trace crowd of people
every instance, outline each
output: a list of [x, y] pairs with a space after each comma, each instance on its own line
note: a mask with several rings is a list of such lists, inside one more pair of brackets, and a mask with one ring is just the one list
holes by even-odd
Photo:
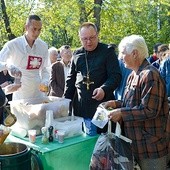
[[[17, 100], [44, 97], [44, 91], [40, 87], [40, 85], [48, 86], [48, 91], [47, 95], [71, 99], [70, 108], [70, 113], [84, 118], [85, 123], [86, 133], [92, 136], [107, 131], [107, 124], [102, 130], [91, 123], [93, 117], [99, 104], [105, 102], [105, 108], [111, 107], [113, 109], [108, 116], [112, 122], [112, 130], [114, 131], [116, 122], [120, 123], [123, 129], [124, 135], [132, 140], [132, 149], [135, 159], [142, 170], [148, 170], [152, 167], [155, 170], [166, 170], [169, 159], [168, 155], [170, 151], [169, 143], [170, 139], [170, 121], [168, 101], [168, 97], [170, 97], [170, 51], [167, 44], [157, 43], [154, 47], [153, 55], [149, 57], [147, 44], [142, 36], [138, 35], [131, 35], [123, 38], [118, 46], [118, 55], [116, 54], [115, 49], [112, 45], [102, 43], [99, 39], [99, 33], [96, 25], [90, 22], [86, 22], [81, 25], [78, 31], [78, 35], [82, 46], [73, 51], [69, 45], [63, 45], [58, 49], [54, 47], [49, 48], [47, 44], [39, 38], [42, 27], [42, 22], [39, 16], [35, 15], [30, 15], [26, 21], [25, 26], [25, 34], [6, 43], [0, 52], [0, 70], [7, 74], [9, 72], [10, 76], [8, 80], [1, 77], [1, 86], [5, 93], [13, 95], [11, 100]], [[20, 79], [19, 83], [13, 83], [16, 78]]]

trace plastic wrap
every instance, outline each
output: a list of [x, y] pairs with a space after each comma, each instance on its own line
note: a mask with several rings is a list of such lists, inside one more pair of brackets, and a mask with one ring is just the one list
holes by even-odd
[[10, 102], [10, 104], [11, 112], [16, 115], [17, 121], [12, 127], [12, 128], [17, 127], [22, 128], [26, 130], [32, 129], [36, 129], [37, 130], [37, 134], [41, 134], [41, 128], [45, 126], [46, 111], [48, 110], [52, 110], [54, 114], [54, 119], [61, 117], [69, 116], [68, 115], [69, 105], [70, 101], [69, 99], [54, 97], [45, 97], [43, 98], [35, 98], [27, 100], [17, 100]]
[[54, 121], [54, 126], [55, 130], [61, 130], [65, 131], [65, 135], [66, 139], [68, 137], [76, 136], [79, 135], [83, 133], [82, 130], [82, 128], [83, 118], [75, 116], [71, 117], [73, 116], [69, 116], [65, 117], [59, 118], [55, 120]]

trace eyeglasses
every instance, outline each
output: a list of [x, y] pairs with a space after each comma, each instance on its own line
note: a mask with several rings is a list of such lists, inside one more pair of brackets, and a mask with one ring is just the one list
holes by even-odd
[[64, 47], [65, 49], [69, 49], [71, 47], [69, 45], [65, 45]]
[[94, 35], [88, 38], [86, 37], [80, 37], [83, 42], [87, 42], [89, 40], [90, 41], [94, 41], [96, 39], [97, 35], [97, 34]]

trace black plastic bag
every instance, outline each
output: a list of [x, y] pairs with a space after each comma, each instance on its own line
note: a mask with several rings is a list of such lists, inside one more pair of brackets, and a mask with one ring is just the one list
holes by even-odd
[[90, 170], [133, 170], [134, 161], [131, 146], [132, 141], [124, 136], [121, 135], [121, 131], [119, 123], [117, 123], [115, 133], [111, 133], [110, 126], [111, 126], [111, 122], [109, 120], [108, 131], [106, 134], [101, 134], [98, 139], [95, 146], [91, 159], [90, 166]]

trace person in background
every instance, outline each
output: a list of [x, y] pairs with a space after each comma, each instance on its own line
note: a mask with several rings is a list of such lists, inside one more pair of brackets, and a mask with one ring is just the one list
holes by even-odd
[[25, 28], [26, 31], [24, 35], [7, 42], [4, 46], [0, 52], [0, 61], [2, 61], [6, 62], [7, 60], [14, 65], [20, 69], [22, 73], [21, 82], [22, 82], [22, 86], [17, 91], [13, 93], [13, 100], [26, 99], [35, 98], [39, 98], [44, 96], [44, 88], [39, 88], [42, 87], [47, 86], [49, 79], [49, 73], [47, 69], [48, 66], [49, 68], [50, 62], [48, 56], [48, 47], [46, 43], [40, 39], [38, 38], [41, 32], [42, 26], [42, 22], [39, 16], [35, 15], [30, 15], [26, 21]]
[[63, 45], [60, 49], [60, 51], [61, 61], [58, 61], [52, 65], [51, 73], [50, 75], [49, 92], [48, 96], [53, 96], [62, 97], [64, 92], [65, 86], [65, 84], [70, 67], [71, 57], [72, 59], [72, 53], [71, 49], [69, 45]]
[[[0, 72], [0, 86], [3, 88], [9, 85], [10, 84], [14, 83], [14, 77], [11, 77], [8, 72], [8, 70], [4, 70]], [[6, 96], [9, 102], [10, 101], [12, 100], [12, 94], [10, 94]]]
[[[48, 49], [48, 53], [50, 61], [50, 66], [47, 68], [50, 76], [51, 73], [51, 68], [52, 64], [56, 62], [57, 61], [58, 61], [59, 56], [58, 51], [55, 47], [51, 47]], [[49, 83], [48, 86], [49, 88]]]
[[68, 75], [66, 83], [66, 89], [64, 93], [64, 97], [72, 100], [73, 112], [75, 116], [79, 116], [84, 118], [85, 124], [86, 133], [90, 135], [96, 135], [96, 133], [102, 132], [94, 126], [91, 122], [94, 115], [99, 104], [110, 99], [114, 98], [113, 92], [118, 86], [121, 80], [121, 73], [117, 57], [115, 53], [114, 48], [109, 46], [106, 44], [99, 42], [99, 34], [96, 25], [90, 22], [85, 22], [80, 26], [79, 31], [79, 36], [82, 46], [74, 51], [69, 74]]
[[[15, 75], [16, 77], [20, 76], [21, 78], [22, 74], [21, 71], [19, 69], [12, 65], [7, 64], [3, 62], [0, 62], [0, 124], [3, 124], [3, 120], [4, 114], [3, 106], [7, 104], [7, 102], [11, 100], [11, 96], [13, 92], [18, 90], [21, 86], [21, 84], [14, 84], [13, 82]], [[6, 96], [5, 94], [6, 92]]]
[[120, 85], [115, 89], [114, 94], [116, 100], [122, 100], [122, 99], [124, 92], [126, 83], [128, 76], [131, 72], [131, 70], [125, 67], [124, 62], [123, 64], [123, 60], [120, 55], [119, 57], [118, 55], [118, 51], [117, 46], [116, 44], [109, 44], [110, 48], [112, 46], [114, 48], [115, 52], [118, 57], [120, 69], [121, 69], [122, 77], [122, 79]]
[[[8, 64], [5, 62], [1, 62], [0, 60], [0, 72], [5, 71], [3, 70], [7, 70], [10, 76], [14, 78], [14, 81], [16, 77], [22, 77], [22, 72], [17, 67], [13, 65], [8, 63]], [[10, 84], [9, 82], [8, 86], [6, 83], [6, 85], [2, 84], [0, 86], [6, 95], [10, 94], [16, 91], [21, 87], [21, 83], [17, 83], [17, 84], [14, 83]], [[2, 80], [1, 76], [0, 79]]]
[[122, 100], [123, 98], [124, 91], [126, 86], [126, 82], [128, 77], [132, 70], [125, 67], [125, 65], [122, 58], [121, 57], [121, 56], [118, 57], [119, 61], [119, 65], [121, 70], [122, 75], [122, 79], [120, 85], [116, 88], [114, 92], [115, 98], [117, 100]]
[[166, 50], [162, 55], [163, 55], [165, 56], [163, 61], [162, 62], [160, 66], [160, 73], [164, 80], [166, 84], [166, 87], [167, 95], [170, 103], [170, 50]]
[[5, 94], [1, 87], [1, 84], [0, 86], [0, 125], [3, 124], [4, 116], [4, 111], [3, 107], [7, 102]]
[[52, 47], [48, 49], [49, 56], [51, 64], [55, 63], [58, 59], [59, 57], [58, 50], [54, 47]]
[[[10, 84], [12, 84], [14, 82], [14, 78], [9, 75], [8, 70], [4, 70], [0, 72], [0, 84], [1, 88], [4, 88]], [[0, 124], [3, 124], [4, 112], [4, 111], [3, 107], [0, 107]], [[7, 100], [10, 101], [12, 100], [12, 94], [7, 94], [9, 95], [6, 95]], [[8, 101], [6, 104], [7, 105], [9, 105]]]
[[151, 166], [155, 170], [166, 170], [169, 138], [170, 132], [170, 120], [168, 102], [166, 92], [165, 82], [160, 75], [159, 71], [147, 61], [146, 57], [148, 56], [148, 50], [147, 46], [143, 37], [139, 35], [132, 35], [123, 38], [119, 45], [119, 55], [122, 56], [126, 68], [132, 69], [132, 73], [129, 76], [127, 81], [125, 93], [122, 101], [111, 100], [105, 103], [105, 108], [111, 107], [114, 109], [109, 113], [109, 118], [114, 122], [120, 122], [125, 136], [132, 140], [132, 149], [134, 157], [140, 166], [141, 170], [150, 170]]
[[157, 57], [158, 53], [158, 48], [161, 44], [162, 46], [162, 43], [156, 43], [153, 48], [153, 53], [149, 58], [148, 56], [148, 60], [151, 64], [157, 60], [158, 60], [158, 55]]
[[154, 62], [151, 64], [154, 66], [159, 70], [160, 68], [160, 66], [162, 62], [164, 59], [164, 57], [165, 51], [169, 50], [169, 48], [167, 44], [162, 44], [158, 46], [157, 57], [159, 58]]
[[114, 49], [116, 56], [117, 54], [117, 45], [113, 43], [109, 44], [108, 43], [108, 47], [112, 47]]
[[[166, 91], [168, 98], [169, 106], [170, 104], [170, 50], [166, 50], [163, 55], [165, 56], [163, 61], [162, 62], [160, 66], [160, 73], [164, 80], [166, 85]], [[170, 150], [169, 151], [169, 155], [167, 160], [168, 164], [168, 168], [170, 168]], [[170, 149], [170, 145], [169, 148]]]

